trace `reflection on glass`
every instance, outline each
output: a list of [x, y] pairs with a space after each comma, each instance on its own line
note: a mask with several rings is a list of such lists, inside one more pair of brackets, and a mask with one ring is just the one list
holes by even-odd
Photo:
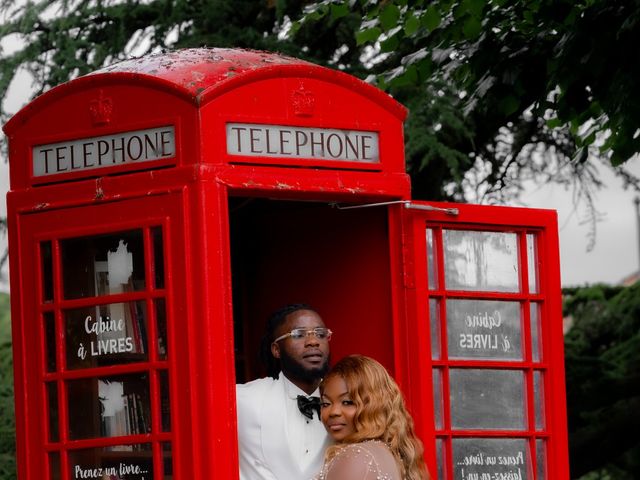
[[429, 299], [429, 316], [430, 322], [431, 344], [432, 359], [438, 359], [441, 357], [440, 344], [441, 340], [440, 329], [439, 301], [435, 299]]
[[163, 246], [162, 227], [156, 227], [151, 229], [151, 233], [153, 245], [154, 259], [154, 282], [155, 288], [160, 289], [164, 288], [164, 253]]
[[428, 280], [428, 287], [431, 289], [437, 289], [437, 276], [436, 259], [434, 239], [434, 234], [432, 229], [427, 229], [426, 232], [427, 258]]
[[61, 478], [60, 469], [60, 454], [57, 452], [51, 452], [48, 454], [49, 474], [49, 480], [58, 480]]
[[444, 480], [445, 478], [444, 474], [445, 470], [446, 459], [445, 454], [445, 444], [443, 439], [437, 437], [436, 442], [437, 469], [437, 480]]
[[524, 376], [522, 371], [478, 369], [451, 369], [449, 372], [451, 421], [453, 429], [508, 430], [523, 430], [525, 426], [525, 409]]
[[537, 480], [544, 480], [547, 478], [546, 473], [546, 442], [541, 439], [536, 439], [536, 452], [537, 476]]
[[166, 432], [171, 430], [170, 401], [169, 380], [168, 373], [165, 369], [159, 372], [160, 392], [160, 399], [162, 431]]
[[172, 445], [168, 442], [164, 442], [162, 445], [162, 449], [164, 477], [165, 480], [169, 480], [173, 479], [173, 472], [172, 449]]
[[538, 284], [537, 280], [538, 276], [537, 267], [538, 263], [537, 259], [536, 238], [535, 234], [527, 234], [526, 237], [527, 249], [529, 293], [538, 293]]
[[532, 360], [536, 362], [540, 361], [542, 356], [541, 353], [542, 348], [540, 336], [540, 307], [538, 303], [533, 303], [533, 301], [530, 305], [530, 322], [531, 330], [532, 352]]
[[514, 292], [519, 291], [519, 278], [517, 239], [516, 233], [444, 230], [443, 235], [445, 278], [446, 289], [459, 290]]
[[75, 413], [69, 416], [69, 434], [71, 439], [77, 439], [103, 437], [109, 437], [147, 433], [151, 431], [151, 415], [149, 393], [149, 382], [147, 374], [138, 373], [111, 377], [81, 379], [67, 381], [69, 411]]
[[[124, 480], [150, 480], [154, 478], [153, 471], [153, 456], [150, 444], [137, 444], [135, 445], [122, 445], [75, 450], [70, 450], [68, 454], [69, 462], [70, 479], [75, 480], [95, 479]], [[102, 475], [96, 477], [94, 473], [98, 469], [102, 469]], [[128, 452], [135, 452], [134, 454]]]
[[142, 230], [136, 230], [89, 237], [83, 237], [64, 240], [60, 242], [64, 293], [64, 298], [77, 298], [144, 290], [145, 286], [144, 277], [144, 254]]
[[468, 438], [454, 438], [452, 442], [454, 474], [454, 479], [520, 479], [524, 480], [533, 478], [530, 452], [527, 446], [527, 441], [523, 439]]
[[144, 361], [148, 359], [147, 336], [147, 319], [146, 306], [143, 301], [136, 302], [120, 303], [80, 308], [63, 312], [65, 328], [66, 352], [67, 368], [74, 369]]
[[45, 312], [43, 315], [45, 334], [45, 345], [46, 353], [45, 351], [46, 371], [48, 372], [52, 372], [56, 371], [56, 340], [55, 317], [53, 312]]
[[166, 304], [164, 298], [155, 300], [155, 304], [157, 332], [157, 341], [158, 339], [157, 350], [158, 358], [164, 361], [167, 357], [167, 331], [166, 308]]
[[49, 440], [56, 443], [59, 439], [59, 419], [58, 396], [57, 382], [48, 382], [46, 385], [48, 405], [49, 431]]
[[434, 414], [435, 428], [441, 430], [443, 427], [443, 401], [442, 374], [441, 369], [433, 369], [433, 390]]
[[40, 242], [40, 248], [42, 276], [42, 302], [49, 302], [53, 300], [53, 274], [52, 251], [52, 245], [50, 241]]
[[447, 300], [446, 305], [448, 352], [449, 359], [462, 359], [522, 360], [522, 327], [520, 302], [482, 300]]
[[545, 423], [544, 394], [544, 390], [543, 375], [541, 371], [534, 371], [534, 403], [535, 425], [535, 429], [539, 431], [545, 429]]

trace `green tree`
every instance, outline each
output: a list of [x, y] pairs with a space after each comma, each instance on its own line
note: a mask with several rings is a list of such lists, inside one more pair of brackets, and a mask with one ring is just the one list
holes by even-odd
[[11, 330], [9, 308], [9, 295], [0, 292], [0, 480], [12, 480], [16, 478], [15, 467], [15, 427], [13, 385], [13, 370], [11, 340]]
[[637, 189], [638, 179], [619, 167], [640, 150], [640, 99], [634, 86], [640, 74], [639, 52], [631, 46], [640, 42], [640, 3], [636, 0], [322, 0], [307, 6], [305, 16], [294, 25], [293, 37], [303, 44], [326, 25], [344, 24], [355, 29], [355, 41], [343, 44], [338, 62], [348, 69], [364, 57], [369, 78], [411, 108], [407, 126], [407, 157], [414, 188], [414, 197], [468, 199], [488, 202], [511, 199], [518, 194], [526, 178], [540, 183], [557, 182], [574, 188], [576, 198], [585, 202], [593, 230], [598, 216], [593, 194], [600, 184], [597, 166], [609, 168]]
[[565, 316], [571, 316], [574, 324], [565, 337], [565, 352], [571, 471], [574, 478], [585, 476], [585, 480], [607, 479], [628, 480], [640, 478], [640, 439], [633, 434], [640, 426], [640, 282], [631, 287], [611, 287], [600, 285], [587, 288], [565, 289]]

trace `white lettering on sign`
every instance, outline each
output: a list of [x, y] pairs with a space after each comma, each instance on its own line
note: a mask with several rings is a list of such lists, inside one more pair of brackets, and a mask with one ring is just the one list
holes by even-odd
[[[105, 319], [101, 316], [95, 321], [90, 315], [85, 318], [84, 325], [85, 331], [88, 335], [96, 335], [96, 340], [91, 340], [89, 344], [89, 351], [92, 357], [130, 352], [134, 351], [134, 340], [131, 336], [127, 336], [125, 321], [124, 319], [111, 319], [108, 315]], [[86, 357], [88, 352], [84, 344], [81, 342], [78, 347], [77, 356], [83, 361]], [[106, 338], [107, 333], [112, 335]]]
[[170, 158], [175, 156], [175, 133], [173, 125], [151, 129], [125, 132], [106, 136], [86, 138], [72, 141], [41, 145], [33, 147], [33, 173], [35, 177], [89, 170], [117, 165], [137, 163], [162, 159]]
[[460, 480], [523, 480], [527, 475], [523, 476], [522, 470], [517, 466], [525, 464], [523, 452], [519, 452], [515, 455], [484, 455], [483, 451], [475, 454], [466, 455], [458, 464], [468, 467], [487, 466], [484, 472], [476, 471], [469, 471], [469, 468], [460, 468]]
[[120, 462], [118, 466], [92, 467], [94, 466], [85, 467], [78, 465], [74, 465], [74, 479], [92, 479], [115, 478], [125, 478], [122, 476], [129, 476], [126, 478], [137, 478], [132, 475], [139, 475], [139, 480], [144, 480], [148, 471], [139, 465], [130, 463], [124, 463]]
[[297, 158], [342, 161], [351, 161], [365, 163], [376, 163], [380, 161], [378, 133], [365, 131], [311, 128], [271, 125], [228, 123], [226, 127], [227, 153], [231, 155], [288, 158]]

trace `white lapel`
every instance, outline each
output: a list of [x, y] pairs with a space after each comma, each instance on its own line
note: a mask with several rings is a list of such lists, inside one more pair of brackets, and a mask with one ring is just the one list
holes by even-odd
[[285, 399], [284, 381], [280, 378], [272, 383], [265, 396], [261, 412], [261, 441], [264, 458], [278, 480], [299, 480], [304, 479], [304, 472], [300, 471], [297, 461], [293, 457], [288, 445], [287, 430], [285, 425], [286, 415], [283, 406]]

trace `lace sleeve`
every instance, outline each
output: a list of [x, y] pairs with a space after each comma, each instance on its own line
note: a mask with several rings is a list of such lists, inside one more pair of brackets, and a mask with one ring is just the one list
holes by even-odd
[[396, 477], [390, 472], [385, 471], [381, 467], [376, 456], [364, 443], [347, 445], [341, 449], [323, 470], [322, 480], [392, 480]]

